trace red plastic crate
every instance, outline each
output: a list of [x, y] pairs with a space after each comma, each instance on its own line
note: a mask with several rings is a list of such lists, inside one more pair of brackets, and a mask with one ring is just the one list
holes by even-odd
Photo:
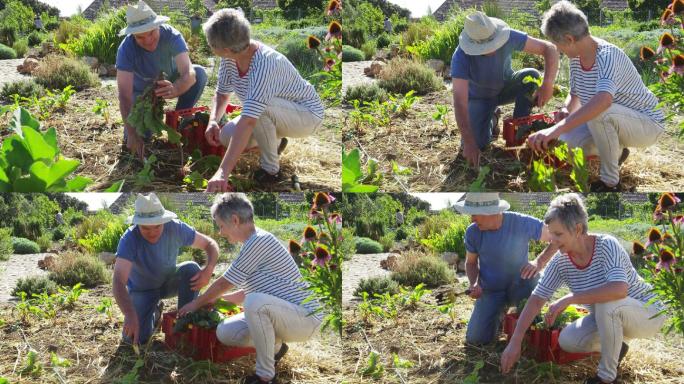
[[518, 127], [522, 125], [526, 125], [538, 120], [544, 121], [548, 123], [554, 123], [554, 119], [546, 114], [536, 114], [517, 118], [506, 118], [503, 122], [503, 137], [506, 143], [506, 147], [520, 146], [526, 141], [526, 136], [520, 140], [516, 140], [516, 135]]
[[[556, 329], [552, 330], [538, 329], [536, 330], [527, 330], [524, 340], [528, 347], [527, 351], [537, 362], [546, 362], [551, 361], [557, 364], [563, 364], [593, 356], [599, 356], [601, 353], [570, 353], [562, 350], [558, 342], [560, 330]], [[503, 327], [504, 331], [509, 341], [514, 331], [518, 318], [518, 314], [508, 314], [504, 316]]]
[[174, 333], [173, 328], [176, 317], [176, 311], [163, 313], [162, 320], [162, 330], [165, 335], [165, 344], [171, 349], [177, 350], [182, 354], [190, 357], [196, 360], [210, 360], [217, 363], [222, 363], [237, 358], [257, 352], [251, 347], [236, 347], [223, 345], [216, 339], [216, 329], [207, 329], [199, 327], [193, 327], [190, 331], [181, 333]]
[[[203, 156], [214, 155], [221, 157], [225, 154], [226, 147], [222, 146], [212, 146], [207, 142], [204, 134], [207, 126], [205, 122], [194, 121], [192, 126], [187, 126], [180, 130], [181, 135], [189, 152], [193, 152], [198, 147]], [[177, 131], [179, 131], [179, 125], [183, 119], [191, 117], [197, 113], [210, 113], [209, 107], [203, 106], [191, 108], [178, 110], [167, 111], [165, 117], [167, 125]], [[231, 113], [241, 108], [239, 105], [228, 104], [226, 108], [226, 113]]]

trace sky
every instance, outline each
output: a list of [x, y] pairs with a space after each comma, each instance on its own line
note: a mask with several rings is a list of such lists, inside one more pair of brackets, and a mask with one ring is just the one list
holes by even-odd
[[446, 0], [424, 0], [420, 1], [412, 0], [387, 0], [391, 3], [393, 3], [410, 10], [412, 14], [410, 15], [413, 17], [421, 17], [427, 15], [428, 5], [433, 12], [439, 8], [439, 6]]
[[112, 204], [119, 197], [120, 193], [65, 193], [69, 196], [85, 202], [88, 206], [88, 211], [95, 211], [100, 209], [105, 208]]
[[419, 198], [431, 204], [431, 210], [440, 210], [452, 205], [460, 199], [463, 193], [411, 193], [411, 195]]
[[60, 10], [60, 16], [64, 17], [68, 17], [73, 15], [77, 13], [80, 4], [82, 10], [85, 10], [94, 0], [39, 0], [42, 2], [55, 7]]

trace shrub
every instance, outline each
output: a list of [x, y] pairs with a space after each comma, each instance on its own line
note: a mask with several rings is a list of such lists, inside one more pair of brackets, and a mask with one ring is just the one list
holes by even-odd
[[369, 238], [363, 237], [357, 237], [355, 241], [356, 241], [356, 253], [361, 254], [366, 254], [381, 253], [383, 252], [383, 248], [381, 244]]
[[50, 295], [58, 292], [58, 285], [46, 276], [30, 276], [28, 277], [19, 279], [11, 293], [12, 296], [19, 297], [21, 292], [26, 292], [27, 298], [31, 298], [33, 294], [40, 294], [45, 292]]
[[41, 85], [37, 83], [32, 79], [20, 80], [4, 84], [0, 93], [0, 97], [4, 100], [9, 101], [13, 101], [12, 95], [17, 94], [22, 97], [31, 98], [35, 96], [39, 98], [45, 95], [45, 88]]
[[361, 279], [358, 286], [354, 292], [353, 295], [357, 297], [362, 297], [362, 292], [366, 292], [371, 299], [375, 294], [382, 295], [386, 293], [395, 294], [399, 293], [399, 283], [386, 276], [381, 277], [371, 277], [367, 279]]
[[35, 240], [39, 238], [42, 234], [42, 225], [39, 219], [35, 217], [22, 217], [13, 222], [13, 233], [15, 237], [22, 237], [27, 238], [31, 240]]
[[405, 94], [412, 90], [418, 95], [423, 95], [443, 88], [443, 83], [436, 75], [434, 71], [420, 63], [409, 59], [397, 58], [390, 61], [379, 74], [380, 79], [378, 83], [381, 87], [392, 93], [396, 93]]
[[52, 244], [52, 236], [48, 233], [44, 233], [36, 239], [36, 242], [40, 248], [40, 251], [43, 252], [47, 251], [51, 246]]
[[389, 233], [379, 238], [378, 242], [382, 245], [384, 251], [387, 252], [391, 249], [394, 244], [394, 238], [395, 234]]
[[56, 259], [53, 269], [50, 273], [49, 277], [58, 284], [64, 286], [73, 286], [80, 282], [86, 287], [92, 287], [107, 283], [110, 279], [110, 275], [105, 266], [98, 258], [78, 253], [65, 253]]
[[10, 228], [0, 228], [0, 261], [5, 261], [9, 259], [9, 258], [13, 253], [12, 231]]
[[348, 87], [344, 96], [344, 101], [350, 104], [352, 100], [359, 100], [361, 103], [366, 102], [370, 102], [374, 100], [377, 100], [381, 102], [388, 100], [388, 93], [376, 83], [366, 83], [355, 86]]
[[440, 24], [433, 18], [429, 18], [422, 18], [417, 22], [409, 24], [405, 32], [402, 33], [402, 42], [407, 46], [413, 46], [427, 39], [431, 36], [434, 31], [440, 28]]
[[114, 65], [116, 57], [117, 49], [124, 37], [118, 35], [119, 31], [126, 26], [126, 7], [120, 9], [98, 18], [98, 20], [77, 38], [65, 44], [60, 45], [61, 48], [80, 57], [87, 56], [95, 57], [101, 62]]
[[399, 241], [404, 240], [408, 238], [408, 230], [403, 226], [399, 228], [396, 230], [394, 239], [397, 241]]
[[379, 35], [376, 41], [377, 48], [384, 48], [388, 47], [391, 43], [391, 39], [389, 35], [386, 33], [382, 33], [384, 34]]
[[417, 43], [410, 51], [416, 53], [425, 60], [430, 59], [439, 59], [447, 63], [449, 63], [456, 48], [458, 46], [459, 38], [467, 12], [458, 12], [454, 17], [449, 19], [434, 29], [431, 37]]
[[89, 251], [94, 253], [105, 252], [116, 252], [120, 238], [129, 226], [121, 220], [116, 220], [108, 223], [107, 227], [100, 231], [92, 233], [85, 238], [79, 240], [79, 244]]
[[12, 46], [17, 39], [17, 32], [15, 27], [10, 25], [4, 25], [0, 27], [0, 44], [4, 44], [10, 46]]
[[302, 76], [306, 78], [320, 70], [321, 65], [319, 56], [316, 50], [308, 48], [305, 39], [299, 36], [295, 36], [286, 40], [277, 46], [277, 50], [287, 57], [290, 62], [296, 67]]
[[15, 42], [12, 46], [18, 58], [23, 58], [26, 54], [28, 52], [29, 46], [28, 39], [24, 38], [22, 38], [15, 41]]
[[13, 59], [15, 59], [17, 56], [16, 52], [11, 48], [3, 44], [0, 44], [0, 60]]
[[465, 256], [465, 250], [464, 239], [466, 230], [469, 224], [469, 221], [465, 215], [462, 219], [458, 220], [449, 224], [446, 230], [442, 229], [439, 233], [434, 233], [420, 242], [435, 252], [439, 253], [448, 252], [455, 252], [462, 256]]
[[66, 231], [64, 227], [61, 226], [56, 228], [55, 229], [52, 234], [52, 240], [54, 241], [58, 241], [63, 240], [66, 236]]
[[59, 26], [55, 32], [55, 42], [58, 44], [63, 44], [68, 42], [69, 40], [78, 38], [82, 34], [87, 31], [90, 22], [86, 19], [80, 16], [75, 16], [67, 20], [62, 20], [59, 25]]
[[16, 237], [12, 237], [12, 246], [15, 254], [31, 254], [40, 253], [40, 248], [38, 244], [28, 239], [24, 238]]
[[[116, 217], [111, 212], [104, 210], [100, 210], [94, 215], [86, 216], [75, 214], [71, 220], [69, 225], [77, 225], [74, 232], [75, 239], [84, 239], [93, 233], [97, 233], [105, 229], [111, 221], [116, 220]], [[80, 223], [74, 223], [73, 220], [80, 221]]]
[[446, 262], [434, 256], [428, 256], [413, 253], [415, 254], [405, 254], [396, 271], [392, 273], [392, 279], [405, 286], [415, 286], [422, 283], [428, 288], [432, 288], [451, 283], [455, 278], [453, 270], [451, 270]]
[[365, 58], [363, 51], [347, 45], [343, 45], [342, 60], [344, 62], [350, 62], [363, 61]]
[[356, 27], [352, 27], [348, 29], [343, 28], [343, 37], [342, 41], [346, 42], [348, 44], [353, 47], [361, 47], [365, 43], [366, 39], [366, 31], [362, 28]]
[[366, 42], [361, 46], [361, 50], [364, 54], [365, 61], [366, 60], [371, 60], [375, 54], [376, 50], [376, 42], [373, 40], [371, 40]]
[[33, 47], [39, 45], [45, 40], [46, 36], [45, 34], [34, 30], [28, 36], [28, 42], [29, 46]]
[[81, 90], [92, 87], [98, 86], [100, 83], [98, 77], [86, 63], [76, 59], [63, 56], [55, 56], [47, 56], [37, 68], [34, 73], [36, 82], [49, 89], [62, 89], [70, 85], [76, 90]]

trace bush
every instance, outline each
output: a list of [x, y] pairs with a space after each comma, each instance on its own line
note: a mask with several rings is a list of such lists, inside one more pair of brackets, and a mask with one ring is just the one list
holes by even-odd
[[39, 219], [35, 217], [22, 217], [13, 222], [13, 233], [15, 237], [22, 237], [27, 238], [34, 241], [38, 239], [42, 234], [42, 225]]
[[401, 241], [407, 239], [408, 237], [408, 230], [403, 226], [399, 228], [398, 228], [395, 234], [395, 235], [394, 239], [397, 241]]
[[433, 18], [425, 17], [414, 23], [410, 23], [406, 31], [402, 33], [402, 41], [404, 45], [409, 46], [416, 45], [422, 41], [427, 40], [436, 29], [440, 28], [440, 23]]
[[422, 243], [436, 253], [451, 252], [457, 252], [461, 257], [465, 256], [465, 250], [464, 239], [466, 230], [469, 225], [469, 219], [464, 215], [463, 218], [455, 222], [450, 223], [446, 228], [446, 230], [442, 229], [441, 232], [432, 234], [426, 239], [421, 240]]
[[76, 90], [81, 90], [92, 87], [99, 86], [100, 82], [98, 77], [86, 63], [76, 59], [63, 56], [55, 56], [47, 56], [37, 68], [34, 73], [36, 82], [42, 85], [48, 89], [62, 89], [70, 85]]
[[343, 37], [342, 41], [346, 42], [348, 44], [353, 47], [361, 47], [366, 41], [366, 31], [362, 28], [356, 27], [352, 27], [348, 29], [343, 28]]
[[17, 40], [12, 46], [18, 58], [23, 58], [26, 54], [28, 52], [29, 46], [28, 39], [24, 38], [20, 38], [22, 39]]
[[376, 41], [377, 48], [384, 48], [388, 47], [391, 43], [391, 39], [389, 35], [386, 33], [382, 33], [384, 34], [379, 35]]
[[392, 247], [394, 244], [394, 238], [395, 234], [389, 233], [379, 238], [378, 242], [382, 245], [383, 249], [384, 252], [388, 252]]
[[4, 44], [10, 46], [12, 46], [17, 40], [17, 32], [15, 26], [6, 25], [0, 26], [0, 44]]
[[[92, 234], [97, 233], [105, 229], [112, 220], [119, 220], [112, 213], [106, 210], [100, 210], [95, 215], [85, 216], [75, 213], [70, 222], [70, 225], [77, 225], [74, 232], [75, 239], [84, 239]], [[81, 221], [77, 223], [73, 221]]]
[[444, 88], [443, 83], [436, 75], [434, 71], [421, 63], [409, 59], [397, 58], [390, 61], [379, 74], [380, 79], [378, 83], [381, 87], [392, 93], [406, 94], [413, 89], [417, 95], [422, 95]]
[[343, 45], [342, 62], [350, 62], [363, 61], [365, 58], [364, 52], [360, 50], [348, 45]]
[[27, 298], [31, 298], [33, 294], [40, 294], [45, 292], [49, 295], [57, 293], [58, 289], [57, 284], [46, 276], [30, 276], [28, 277], [19, 279], [11, 293], [12, 296], [19, 297], [21, 292], [26, 292]]
[[58, 44], [62, 44], [66, 43], [70, 40], [78, 38], [82, 34], [87, 31], [90, 22], [86, 19], [81, 16], [75, 16], [67, 20], [62, 20], [59, 25], [59, 26], [55, 32], [55, 42]]
[[430, 59], [440, 59], [446, 63], [450, 63], [453, 54], [459, 42], [458, 38], [461, 32], [465, 18], [468, 12], [458, 12], [454, 17], [449, 19], [443, 23], [438, 25], [436, 29], [432, 30], [432, 37], [419, 42], [412, 48], [412, 52], [416, 53], [425, 60]]
[[364, 54], [365, 61], [366, 60], [371, 60], [375, 54], [376, 50], [376, 42], [372, 40], [366, 42], [361, 46], [361, 50]]
[[356, 254], [364, 254], [383, 253], [383, 246], [379, 243], [369, 238], [363, 237], [357, 237], [355, 241], [356, 241]]
[[37, 83], [32, 79], [20, 80], [4, 84], [0, 93], [0, 97], [4, 100], [9, 101], [13, 101], [13, 95], [17, 94], [21, 97], [32, 98], [35, 96], [39, 98], [45, 95], [45, 88], [41, 85]]
[[354, 253], [356, 249], [356, 245], [352, 230], [348, 228], [342, 228], [342, 239], [339, 243], [340, 253], [344, 260], [349, 260]]
[[111, 277], [105, 265], [98, 258], [78, 253], [66, 253], [58, 257], [52, 270], [49, 275], [50, 279], [63, 286], [73, 286], [80, 282], [87, 288], [104, 284], [109, 282]]
[[59, 46], [66, 51], [80, 57], [87, 56], [95, 57], [101, 62], [109, 64], [115, 64], [117, 49], [124, 37], [118, 35], [120, 30], [126, 27], [126, 7], [120, 9], [98, 18], [96, 22], [77, 38], [65, 44]]
[[9, 259], [9, 258], [13, 253], [12, 231], [10, 228], [0, 228], [0, 261], [5, 261]]
[[15, 254], [33, 254], [40, 253], [40, 248], [38, 244], [28, 239], [24, 238], [16, 237], [12, 237], [12, 246]]
[[376, 83], [365, 83], [359, 85], [348, 87], [344, 96], [344, 101], [350, 104], [352, 100], [359, 100], [362, 105], [364, 101], [365, 102], [372, 102], [373, 100], [377, 100], [381, 102], [388, 100], [388, 93]]
[[87, 250], [94, 253], [107, 252], [116, 252], [120, 238], [129, 226], [121, 220], [116, 220], [108, 223], [107, 227], [100, 231], [92, 233], [85, 238], [79, 240], [79, 244], [83, 246]]
[[33, 47], [39, 45], [46, 39], [46, 35], [45, 34], [38, 31], [32, 31], [28, 36], [28, 42], [29, 46]]
[[11, 48], [3, 44], [0, 44], [0, 60], [13, 59], [15, 59], [17, 56], [16, 52]]
[[452, 282], [455, 278], [454, 273], [450, 268], [446, 262], [434, 256], [427, 256], [419, 254], [405, 254], [399, 266], [397, 271], [392, 273], [392, 279], [405, 286], [415, 286], [422, 283], [428, 288], [435, 288]]
[[43, 252], [47, 251], [51, 246], [52, 244], [52, 236], [48, 233], [44, 233], [36, 239], [36, 242], [40, 248], [40, 251]]
[[66, 236], [66, 230], [64, 229], [65, 228], [61, 226], [56, 228], [55, 229], [52, 234], [52, 240], [54, 241], [58, 241], [63, 240]]
[[362, 297], [362, 292], [368, 293], [369, 298], [373, 298], [375, 294], [382, 295], [386, 293], [395, 294], [399, 293], [399, 283], [386, 276], [381, 277], [371, 277], [367, 279], [361, 279], [358, 286], [354, 292], [353, 295], [357, 297]]

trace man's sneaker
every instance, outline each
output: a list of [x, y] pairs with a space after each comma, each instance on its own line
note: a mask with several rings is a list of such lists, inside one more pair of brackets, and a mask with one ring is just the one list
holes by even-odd
[[623, 341], [621, 348], [618, 359], [618, 364], [616, 369], [619, 369], [620, 364], [628, 352], [629, 348], [628, 344], [627, 344], [624, 342]]
[[263, 185], [279, 183], [282, 179], [282, 175], [280, 171], [274, 175], [271, 174], [264, 170], [261, 168], [254, 172], [253, 179]]
[[[605, 383], [602, 379], [597, 376], [594, 376], [594, 377], [587, 379], [584, 382], [584, 384], [603, 384]], [[610, 382], [611, 383], [617, 383], [617, 379]]]
[[268, 381], [264, 381], [259, 378], [260, 377], [255, 374], [246, 378], [243, 384], [277, 384], [277, 382], [276, 377], [275, 377]]
[[596, 181], [591, 183], [590, 186], [590, 191], [593, 192], [621, 192], [622, 190], [620, 183], [612, 187], [606, 185], [603, 181], [599, 180]]
[[283, 342], [278, 352], [276, 353], [274, 357], [275, 363], [276, 365], [282, 359], [287, 352], [288, 352], [289, 348], [287, 344]]
[[279, 145], [277, 149], [277, 153], [278, 155], [282, 154], [286, 147], [288, 143], [288, 139], [286, 137], [282, 137]]
[[619, 166], [623, 164], [626, 160], [630, 154], [630, 150], [627, 148], [623, 148], [621, 155], [619, 158], [618, 163]]

